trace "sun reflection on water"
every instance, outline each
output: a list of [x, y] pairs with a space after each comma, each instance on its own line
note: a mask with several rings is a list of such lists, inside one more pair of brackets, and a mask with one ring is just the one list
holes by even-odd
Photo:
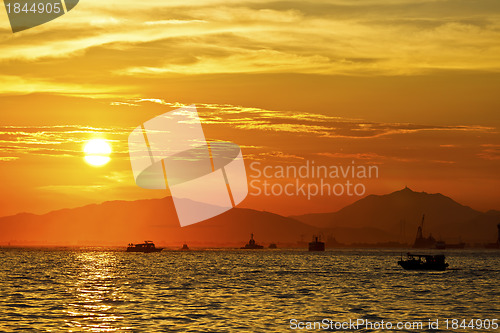
[[118, 267], [119, 261], [114, 253], [92, 252], [85, 252], [77, 255], [75, 259], [78, 270], [72, 291], [75, 296], [72, 301], [67, 304], [67, 316], [66, 325], [75, 329], [85, 329], [94, 332], [111, 332], [126, 329], [128, 327], [121, 327], [117, 324], [124, 317], [114, 313], [114, 309], [113, 305], [124, 301], [124, 299], [121, 288], [119, 284], [120, 277], [118, 273]]
[[261, 251], [215, 250], [184, 252], [167, 251], [153, 254], [129, 253], [106, 249], [83, 248], [66, 250], [10, 249], [0, 253], [0, 332], [26, 331], [45, 332], [243, 332], [290, 332], [289, 319], [294, 318], [303, 320], [329, 318], [340, 320], [363, 318], [391, 321], [408, 319], [425, 321], [429, 318], [443, 318], [450, 316], [489, 318], [498, 317], [499, 301], [500, 256], [496, 252], [476, 250], [449, 252], [449, 265], [460, 269], [437, 273], [404, 271], [397, 265], [398, 255], [391, 250], [335, 250], [318, 253], [296, 250]]

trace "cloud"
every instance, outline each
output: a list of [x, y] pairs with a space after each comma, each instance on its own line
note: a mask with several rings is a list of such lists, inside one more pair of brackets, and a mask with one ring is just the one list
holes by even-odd
[[268, 151], [270, 152], [247, 153], [244, 154], [246, 160], [264, 161], [267, 163], [271, 163], [275, 161], [282, 161], [295, 162], [300, 161], [305, 159], [305, 157], [280, 151]]
[[[374, 122], [322, 114], [248, 107], [229, 104], [195, 103], [208, 138], [213, 141], [226, 140], [237, 142], [242, 148], [246, 158], [250, 160], [281, 161], [292, 163], [308, 158], [363, 160], [369, 163], [420, 163], [446, 165], [473, 158], [492, 160], [498, 160], [498, 131], [495, 127], [471, 125], [437, 125], [406, 123]], [[64, 158], [81, 157], [84, 143], [91, 138], [104, 137], [112, 143], [113, 157], [123, 162], [128, 159], [127, 137], [137, 123], [133, 126], [96, 127], [75, 125], [43, 126], [0, 126], [0, 153], [3, 162], [7, 162], [37, 156]], [[141, 119], [146, 119], [141, 114], [148, 115], [152, 111], [156, 114], [187, 106], [187, 104], [156, 98], [127, 99], [110, 100], [106, 103], [114, 115], [129, 111]], [[129, 176], [119, 173], [110, 175], [105, 181], [119, 182]], [[440, 145], [436, 142], [447, 142]]]
[[91, 85], [72, 83], [58, 82], [50, 79], [25, 76], [7, 75], [0, 75], [0, 94], [27, 94], [37, 92], [57, 93], [70, 95], [97, 95], [101, 94], [101, 97], [109, 97], [114, 96], [109, 92], [115, 92], [118, 90], [102, 85]]
[[480, 158], [491, 161], [500, 160], [500, 144], [484, 144], [480, 146], [484, 148], [476, 155], [480, 157]]
[[[365, 76], [380, 75], [414, 75], [447, 69], [500, 72], [500, 4], [497, 0], [465, 1], [307, 1], [248, 1], [244, 2], [207, 0], [188, 3], [177, 1], [120, 2], [120, 7], [97, 0], [87, 0], [66, 15], [47, 24], [13, 35], [6, 29], [0, 33], [0, 71], [5, 74], [0, 85], [0, 92], [37, 91], [62, 91], [61, 85], [71, 92], [114, 92], [132, 88], [121, 83], [120, 77], [146, 78], [180, 74], [187, 75], [230, 73], [298, 73]], [[92, 79], [92, 84], [69, 82], [67, 70]], [[97, 85], [113, 79], [114, 85]], [[39, 63], [37, 67], [29, 66], [35, 62]]]
[[[224, 125], [241, 130], [252, 130], [281, 133], [291, 133], [299, 135], [333, 138], [368, 139], [379, 137], [412, 134], [423, 132], [468, 132], [487, 133], [496, 131], [494, 127], [474, 125], [424, 125], [408, 123], [398, 123], [368, 122], [358, 119], [353, 119], [310, 113], [272, 110], [223, 104], [213, 104], [195, 103], [204, 124]], [[177, 103], [171, 103], [161, 99], [138, 99], [125, 102], [134, 104], [153, 103], [168, 106], [173, 109], [187, 106], [187, 104]]]
[[19, 157], [1, 157], [0, 155], [0, 162], [6, 162], [13, 161], [19, 159]]
[[8, 157], [0, 157], [4, 161], [13, 161], [22, 157], [38, 155], [57, 157], [69, 157], [82, 156], [83, 145], [90, 139], [97, 137], [105, 137], [112, 145], [114, 158], [128, 156], [128, 149], [121, 139], [128, 134], [132, 130], [129, 128], [103, 128], [75, 125], [62, 125], [60, 126], [0, 126], [0, 155], [8, 155]]
[[367, 153], [317, 153], [317, 155], [322, 156], [335, 158], [350, 159], [364, 160], [383, 159], [387, 157], [383, 156], [382, 156], [376, 153], [369, 152]]

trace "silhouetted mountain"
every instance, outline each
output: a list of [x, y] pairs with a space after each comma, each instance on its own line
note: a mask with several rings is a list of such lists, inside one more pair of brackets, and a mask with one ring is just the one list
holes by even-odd
[[486, 212], [487, 215], [500, 217], [500, 211], [496, 210], [490, 210]]
[[59, 245], [123, 245], [132, 242], [140, 242], [146, 239], [152, 239], [158, 244], [177, 246], [185, 241], [194, 246], [233, 246], [240, 247], [246, 243], [253, 231], [257, 242], [265, 244], [273, 242], [293, 246], [301, 239], [309, 241], [313, 234], [329, 235], [333, 232], [345, 242], [364, 242], [387, 241], [393, 238], [393, 235], [371, 228], [354, 229], [350, 228], [340, 228], [333, 230], [322, 230], [291, 218], [271, 213], [249, 209], [236, 208], [208, 220], [182, 228], [179, 225], [171, 197], [160, 199], [129, 201], [112, 201], [71, 209], [58, 210], [43, 215], [27, 214], [26, 213], [0, 218], [0, 244], [42, 245], [46, 244]]
[[424, 234], [432, 233], [435, 237], [444, 239], [455, 240], [461, 237], [464, 241], [485, 241], [494, 230], [494, 225], [499, 222], [496, 214], [480, 212], [456, 202], [450, 198], [439, 193], [435, 194], [429, 194], [425, 192], [416, 192], [406, 187], [402, 190], [385, 195], [370, 195], [336, 212], [331, 213], [309, 214], [291, 217], [310, 225], [322, 228], [349, 227], [355, 228], [372, 227], [396, 234], [403, 234], [406, 241], [411, 242], [414, 238], [423, 214], [425, 213]]
[[490, 242], [500, 217], [495, 213], [482, 213], [457, 203], [451, 199], [440, 194], [419, 193], [406, 189], [386, 195], [370, 195], [334, 213], [304, 215], [293, 218], [257, 210], [236, 208], [200, 223], [180, 228], [171, 198], [131, 201], [112, 201], [71, 209], [64, 209], [40, 215], [26, 213], [0, 218], [0, 244], [46, 245], [119, 245], [151, 239], [158, 244], [180, 246], [185, 240], [191, 246], [242, 246], [248, 241], [250, 233], [254, 232], [257, 243], [266, 245], [272, 242], [288, 246], [294, 245], [300, 240], [308, 242], [314, 234], [321, 234], [325, 238], [332, 235], [342, 244], [389, 242], [400, 241], [401, 220], [405, 220], [406, 242], [412, 242], [422, 214], [426, 214], [424, 233], [432, 232], [436, 238], [456, 240], [460, 235], [464, 241]]

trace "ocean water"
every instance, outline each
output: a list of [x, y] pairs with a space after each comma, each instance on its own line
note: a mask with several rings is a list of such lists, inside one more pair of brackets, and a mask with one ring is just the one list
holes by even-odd
[[[376, 323], [423, 323], [423, 329], [407, 326], [402, 332], [438, 331], [427, 328], [429, 319], [439, 319], [439, 331], [453, 331], [444, 326], [445, 319], [475, 320], [498, 319], [500, 312], [500, 251], [445, 250], [451, 270], [443, 272], [404, 272], [397, 264], [399, 252], [392, 250], [330, 250], [323, 253], [311, 253], [301, 250], [211, 250], [186, 252], [172, 251], [151, 254], [127, 253], [111, 249], [19, 249], [5, 248], [0, 250], [0, 332], [277, 332], [300, 331], [297, 326], [327, 320], [339, 323], [361, 319]], [[475, 327], [475, 329], [456, 329], [457, 332], [490, 332], [498, 330]], [[389, 331], [381, 327], [373, 327], [365, 331]]]

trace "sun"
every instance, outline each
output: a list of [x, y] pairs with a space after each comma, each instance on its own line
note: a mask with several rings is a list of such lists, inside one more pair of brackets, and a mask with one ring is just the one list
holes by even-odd
[[87, 142], [84, 148], [85, 157], [84, 158], [87, 163], [93, 166], [97, 167], [102, 166], [106, 164], [110, 161], [111, 147], [106, 140], [100, 139], [92, 139]]

